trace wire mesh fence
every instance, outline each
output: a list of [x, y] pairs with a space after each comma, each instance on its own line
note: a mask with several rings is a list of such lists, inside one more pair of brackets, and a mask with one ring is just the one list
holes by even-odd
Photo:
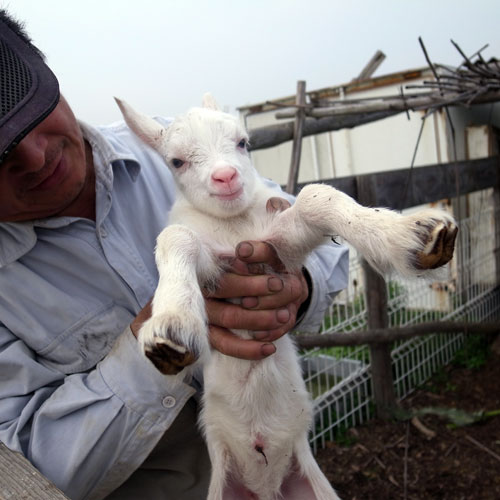
[[[455, 256], [441, 281], [432, 283], [422, 280], [387, 280], [389, 326], [404, 326], [438, 320], [487, 321], [500, 318], [500, 292], [497, 285], [497, 267], [496, 256], [500, 225], [495, 223], [495, 219], [500, 220], [500, 213], [495, 213], [491, 189], [469, 195], [467, 206], [470, 214], [459, 220], [459, 234]], [[313, 397], [315, 412], [315, 424], [311, 434], [311, 443], [315, 451], [347, 428], [364, 423], [374, 414], [372, 398], [373, 390], [370, 372], [370, 352], [368, 346], [316, 349], [303, 353], [302, 361], [306, 383]], [[393, 343], [391, 354], [395, 389], [398, 398], [404, 398], [451, 360], [464, 343], [464, 334], [434, 334]], [[362, 265], [355, 251], [351, 249], [349, 287], [337, 296], [323, 322], [323, 332], [349, 332], [367, 329], [367, 315]]]

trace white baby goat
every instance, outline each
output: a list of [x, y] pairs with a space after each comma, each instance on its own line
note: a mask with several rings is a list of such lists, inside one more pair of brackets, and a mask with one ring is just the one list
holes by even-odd
[[[214, 286], [224, 269], [218, 256], [234, 252], [235, 245], [244, 240], [266, 240], [274, 246], [281, 260], [290, 271], [300, 269], [306, 255], [329, 236], [341, 236], [355, 247], [379, 270], [415, 276], [446, 263], [452, 256], [456, 227], [448, 214], [429, 209], [407, 217], [384, 209], [365, 208], [343, 193], [325, 185], [310, 185], [303, 189], [292, 207], [277, 214], [266, 211], [266, 201], [277, 193], [264, 186], [251, 163], [247, 149], [248, 135], [236, 118], [219, 111], [211, 96], [204, 96], [204, 108], [194, 108], [165, 128], [154, 120], [136, 112], [123, 102], [118, 103], [130, 128], [147, 144], [159, 152], [172, 172], [178, 186], [178, 198], [170, 214], [170, 225], [158, 236], [156, 256], [160, 279], [152, 304], [152, 316], [140, 329], [139, 340], [146, 354], [163, 373], [174, 374], [197, 359], [204, 367], [204, 393], [201, 420], [212, 464], [212, 472], [208, 500], [276, 499], [297, 500], [332, 500], [338, 497], [314, 460], [308, 442], [308, 434], [312, 421], [312, 405], [302, 377], [294, 346], [290, 337], [284, 336], [275, 342], [276, 353], [262, 361], [249, 361], [232, 358], [210, 350], [205, 305], [200, 287]], [[251, 339], [249, 332], [237, 331], [238, 335]], [[193, 365], [179, 373], [182, 377]]]

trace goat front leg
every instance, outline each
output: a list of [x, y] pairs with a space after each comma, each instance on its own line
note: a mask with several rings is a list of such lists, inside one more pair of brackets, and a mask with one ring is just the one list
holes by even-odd
[[141, 327], [138, 338], [145, 354], [162, 373], [172, 375], [179, 373], [183, 368], [194, 363], [199, 357], [209, 352], [208, 335], [208, 325], [204, 299], [199, 285], [200, 267], [205, 275], [213, 266], [213, 259], [210, 252], [192, 230], [180, 225], [172, 225], [163, 230], [158, 237], [155, 256], [159, 274], [159, 282], [152, 301], [152, 315]]
[[387, 209], [363, 207], [347, 195], [330, 186], [319, 184], [312, 184], [307, 186], [300, 192], [294, 205], [277, 216], [273, 224], [270, 240], [287, 266], [293, 268], [299, 266], [303, 258], [327, 237], [341, 237], [353, 246], [369, 261], [371, 265], [383, 273], [395, 272], [404, 276], [421, 276], [430, 275], [431, 271], [447, 263], [453, 256], [455, 239], [458, 229], [452, 217], [442, 210], [426, 209], [410, 215], [403, 215]]

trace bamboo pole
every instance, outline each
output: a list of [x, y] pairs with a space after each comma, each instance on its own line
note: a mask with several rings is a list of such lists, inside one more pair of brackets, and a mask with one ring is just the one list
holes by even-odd
[[[303, 137], [330, 131], [339, 130], [345, 128], [351, 128], [392, 116], [401, 111], [386, 111], [329, 117], [321, 118], [323, 119], [306, 118], [304, 122], [302, 135]], [[293, 139], [294, 133], [294, 122], [290, 121], [285, 123], [257, 128], [249, 131], [250, 139], [250, 150], [253, 151], [267, 148], [275, 146]]]
[[[319, 118], [362, 113], [370, 113], [380, 111], [412, 111], [437, 107], [453, 104], [479, 104], [500, 101], [500, 91], [490, 91], [476, 87], [470, 88], [465, 92], [453, 91], [441, 93], [442, 92], [430, 92], [422, 95], [400, 96], [395, 96], [384, 98], [379, 98], [358, 100], [334, 101], [331, 106], [317, 107], [305, 110], [306, 116], [315, 118]], [[288, 119], [296, 115], [294, 110], [284, 110], [275, 113], [276, 118], [281, 119]], [[429, 82], [429, 86], [440, 86], [437, 83]], [[483, 94], [480, 93], [484, 90]]]

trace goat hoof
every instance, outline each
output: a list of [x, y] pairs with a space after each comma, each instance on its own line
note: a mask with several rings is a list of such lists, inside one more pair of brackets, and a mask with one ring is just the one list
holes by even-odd
[[186, 367], [194, 363], [197, 359], [195, 355], [189, 351], [183, 346], [178, 345], [167, 339], [156, 337], [154, 339], [154, 343], [145, 347], [145, 354], [160, 372], [166, 375], [176, 375]]
[[435, 269], [444, 265], [452, 259], [453, 255], [458, 228], [451, 220], [443, 220], [432, 219], [425, 221], [416, 221], [417, 231], [424, 245], [423, 250], [416, 252], [416, 258], [415, 267], [420, 270]]
[[194, 363], [206, 349], [208, 344], [207, 332], [208, 326], [203, 319], [199, 319], [196, 315], [190, 315], [187, 311], [182, 315], [167, 311], [150, 317], [142, 326], [139, 332], [138, 339], [145, 354], [160, 372], [169, 375], [174, 375], [180, 372], [184, 368]]

